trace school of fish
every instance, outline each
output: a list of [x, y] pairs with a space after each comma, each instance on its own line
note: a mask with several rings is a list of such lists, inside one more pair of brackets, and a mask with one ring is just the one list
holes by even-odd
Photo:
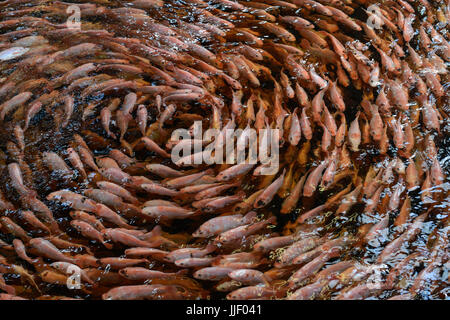
[[[448, 0], [129, 0], [5, 0], [0, 5], [0, 300], [31, 299], [47, 300], [70, 299], [140, 300], [145, 299], [386, 299], [449, 299], [450, 125], [449, 117], [450, 7]], [[179, 144], [195, 145], [193, 122], [201, 120], [203, 128], [226, 129], [279, 129], [279, 170], [273, 175], [260, 174], [267, 164], [190, 164], [187, 158], [173, 164], [170, 151]], [[173, 130], [188, 129], [192, 139], [172, 140]], [[221, 147], [224, 143], [217, 139], [199, 143]]]

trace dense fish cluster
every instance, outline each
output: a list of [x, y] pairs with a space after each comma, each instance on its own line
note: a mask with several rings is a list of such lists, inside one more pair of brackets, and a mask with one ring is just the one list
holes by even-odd
[[[449, 3], [431, 0], [256, 0], [252, 1], [216, 0], [81, 0], [77, 3], [48, 0], [9, 0], [0, 2], [0, 299], [400, 299], [449, 299], [449, 126], [448, 64], [450, 60]], [[224, 132], [228, 129], [279, 129], [279, 169], [272, 175], [261, 174], [268, 163], [193, 164], [184, 158], [173, 164], [170, 152], [181, 144], [192, 148], [197, 143], [223, 148], [223, 140], [196, 141], [193, 122]], [[180, 128], [188, 129], [192, 138], [176, 141], [171, 133]]]

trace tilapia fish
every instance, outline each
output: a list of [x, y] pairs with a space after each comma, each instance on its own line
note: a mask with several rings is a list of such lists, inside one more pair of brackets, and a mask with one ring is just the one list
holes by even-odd
[[[202, 1], [148, 0], [114, 1], [92, 0], [83, 2], [6, 0], [0, 4], [0, 299], [206, 299], [211, 297], [229, 299], [448, 299], [449, 173], [448, 69], [450, 46], [448, 35], [449, 6], [442, 1], [288, 0], [224, 0]], [[75, 272], [79, 283], [71, 283]]]

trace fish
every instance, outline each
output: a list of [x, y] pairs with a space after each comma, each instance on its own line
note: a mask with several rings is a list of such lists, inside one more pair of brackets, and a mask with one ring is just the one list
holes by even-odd
[[8, 217], [0, 217], [0, 222], [4, 229], [9, 233], [19, 238], [23, 241], [27, 243], [31, 240], [32, 240], [28, 234], [22, 227], [18, 225]]
[[2, 61], [6, 61], [10, 60], [15, 59], [23, 55], [31, 49], [24, 47], [18, 46], [16, 47], [11, 47], [0, 52], [0, 60]]
[[358, 112], [355, 119], [351, 122], [348, 133], [348, 140], [350, 144], [352, 152], [353, 151], [357, 151], [359, 150], [359, 146], [361, 142], [361, 133], [359, 125], [359, 115], [360, 113]]
[[155, 218], [162, 217], [172, 219], [184, 219], [194, 214], [194, 212], [187, 209], [177, 207], [169, 206], [155, 206], [151, 207], [146, 207], [142, 209], [142, 213], [151, 217]]
[[284, 169], [281, 175], [275, 180], [255, 199], [254, 208], [260, 208], [265, 206], [272, 201], [273, 198], [279, 189], [282, 185], [285, 178], [286, 170]]
[[169, 279], [181, 275], [186, 272], [183, 270], [178, 271], [180, 272], [174, 273], [170, 273], [153, 270], [148, 269], [140, 267], [127, 267], [119, 270], [119, 274], [123, 277], [127, 279], [133, 280], [142, 281], [153, 279]]
[[74, 258], [65, 255], [61, 252], [50, 242], [49, 241], [42, 238], [34, 238], [29, 241], [29, 245], [44, 257], [54, 260], [76, 264], [76, 262]]
[[193, 258], [202, 258], [206, 256], [216, 250], [217, 248], [213, 243], [209, 244], [203, 248], [183, 248], [172, 251], [168, 254], [165, 256], [165, 260], [170, 262], [174, 262], [182, 259]]
[[127, 246], [134, 247], [153, 248], [158, 245], [154, 243], [141, 240], [138, 238], [124, 231], [115, 229], [108, 228], [106, 229], [101, 230], [101, 234], [102, 234], [104, 239], [110, 240], [117, 243], [120, 243]]
[[250, 224], [252, 220], [256, 218], [256, 212], [252, 211], [243, 216], [240, 214], [234, 215], [218, 216], [220, 217], [213, 218], [207, 221], [198, 228], [193, 234], [193, 236], [198, 237], [202, 237], [207, 238], [215, 236], [220, 234], [228, 230], [233, 229], [240, 226]]
[[271, 218], [257, 222], [247, 225], [240, 226], [229, 230], [222, 233], [215, 239], [216, 242], [224, 244], [229, 243], [237, 239], [248, 236], [266, 227], [275, 221], [276, 219], [275, 217], [271, 217]]
[[53, 231], [37, 218], [34, 213], [28, 210], [22, 210], [20, 214], [23, 219], [32, 226], [38, 229], [43, 230], [49, 234], [51, 234]]
[[88, 238], [98, 241], [104, 245], [107, 249], [112, 249], [112, 245], [108, 243], [105, 243], [105, 242], [101, 233], [88, 223], [83, 221], [76, 220], [72, 220], [71, 222], [71, 226], [75, 228], [77, 230], [83, 235]]
[[131, 286], [133, 285], [115, 287], [102, 295], [103, 300], [142, 300], [151, 298], [157, 295], [162, 296], [167, 295], [172, 298], [177, 297], [177, 287], [172, 285], [160, 285], [156, 284], [154, 285], [139, 285]]
[[312, 196], [312, 195], [316, 189], [322, 175], [322, 173], [325, 169], [328, 163], [328, 161], [324, 161], [316, 167], [308, 176], [303, 187], [303, 196], [308, 197]]
[[4, 120], [5, 116], [19, 106], [27, 102], [33, 96], [33, 92], [23, 92], [4, 102], [0, 105], [0, 120]]

